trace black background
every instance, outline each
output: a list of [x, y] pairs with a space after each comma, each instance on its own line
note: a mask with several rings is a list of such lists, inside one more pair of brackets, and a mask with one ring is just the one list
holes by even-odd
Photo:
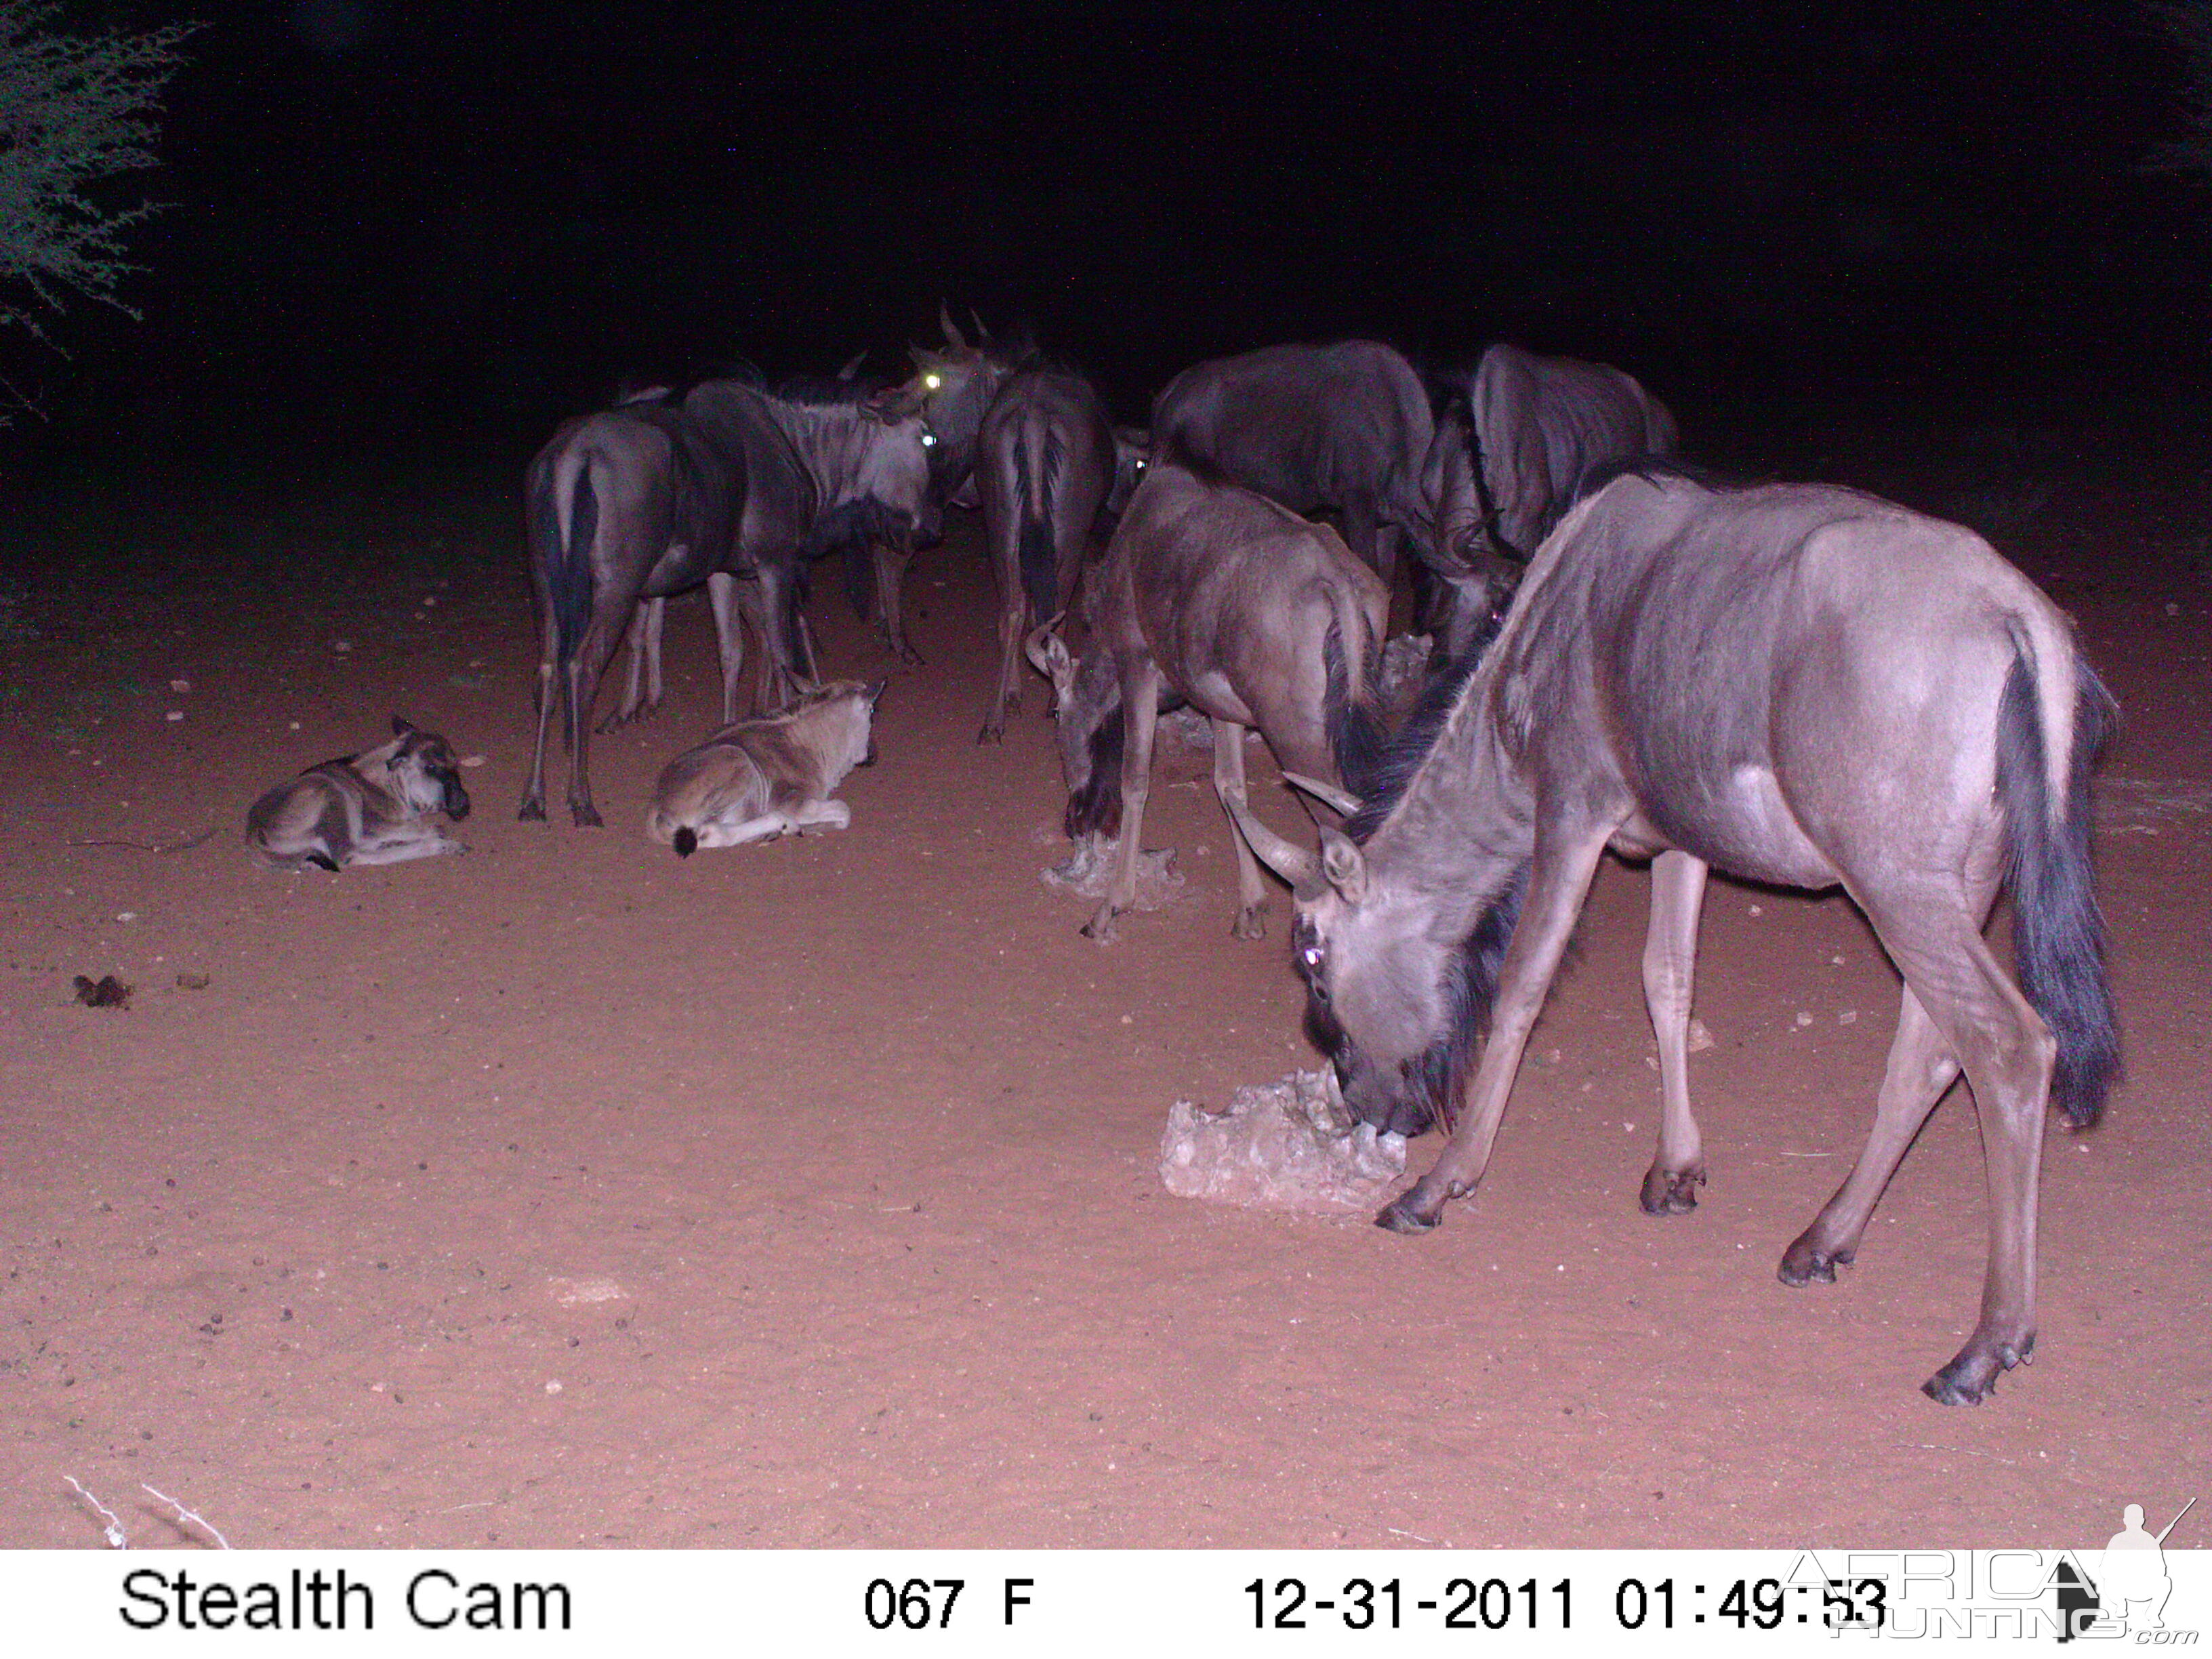
[[[70, 360], [17, 356], [51, 418], [17, 423], [4, 441], [21, 459], [80, 453], [184, 458], [249, 445], [392, 456], [521, 452], [626, 375], [685, 378], [750, 362], [771, 374], [826, 371], [865, 346], [879, 373], [902, 369], [904, 343], [933, 337], [939, 299], [1036, 337], [1097, 376], [1126, 419], [1183, 362], [1274, 340], [1373, 334], [1443, 368], [1496, 338], [1620, 362], [1678, 408], [1687, 434], [1911, 418], [1996, 427], [2199, 421], [2211, 191], [2146, 163], [2183, 130], [2182, 56], [2148, 9], [2122, 3], [1243, 8], [544, 6], [303, 0], [212, 7], [168, 95], [161, 168], [124, 186], [171, 204], [134, 238], [136, 321], [81, 305], [56, 325]], [[72, 22], [149, 27], [179, 13], [137, 4], [78, 9]]]

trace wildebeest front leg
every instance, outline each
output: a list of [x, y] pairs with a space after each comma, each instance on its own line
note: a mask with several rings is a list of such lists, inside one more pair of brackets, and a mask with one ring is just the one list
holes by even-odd
[[1239, 907], [1231, 928], [1234, 937], [1255, 940], [1265, 938], [1265, 892], [1258, 862], [1237, 823], [1236, 811], [1249, 810], [1245, 769], [1244, 726], [1215, 718], [1212, 723], [1214, 761], [1213, 781], [1218, 794], [1230, 817], [1230, 836], [1237, 858]]
[[1696, 1190], [1707, 1179], [1699, 1133], [1691, 1109], [1686, 1079], [1687, 1046], [1698, 930], [1708, 866], [1686, 853], [1671, 849], [1658, 855], [1652, 867], [1653, 893], [1643, 971], [1647, 1007], [1657, 1043], [1663, 1108], [1656, 1158], [1644, 1182], [1639, 1201], [1644, 1212], [1656, 1216], [1684, 1213], [1696, 1207]]
[[913, 556], [911, 550], [881, 542], [873, 544], [872, 554], [883, 635], [886, 647], [905, 663], [920, 665], [923, 659], [908, 639], [902, 618], [902, 587], [904, 573]]
[[408, 826], [404, 831], [391, 832], [383, 839], [357, 842], [345, 861], [349, 866], [376, 866], [391, 865], [436, 856], [462, 854], [466, 849], [463, 843], [434, 826]]
[[1451, 1139], [1430, 1171], [1376, 1217], [1377, 1224], [1401, 1232], [1422, 1232], [1437, 1225], [1445, 1203], [1474, 1189], [1485, 1170], [1527, 1040], [1554, 976], [1613, 825], [1594, 830], [1585, 826], [1540, 833], [1521, 915], [1503, 963], [1492, 1028]]
[[1133, 904], [1142, 839], [1143, 817], [1151, 776], [1161, 678], [1158, 666], [1148, 659], [1133, 672], [1123, 672], [1121, 684], [1125, 742], [1121, 775], [1123, 800], [1121, 840], [1115, 878], [1107, 895], [1082, 933], [1102, 944], [1113, 940], [1117, 916]]
[[599, 731], [605, 734], [656, 711], [662, 700], [663, 688], [661, 651], [666, 600], [661, 598], [642, 599], [632, 621], [628, 637], [629, 662], [625, 694], [620, 707], [600, 725]]
[[1908, 985], [1902, 993], [1900, 1013], [1879, 1097], [1875, 1119], [1865, 1146], [1846, 1180], [1810, 1225], [1789, 1246], [1778, 1271], [1783, 1284], [1797, 1287], [1813, 1280], [1833, 1283], [1836, 1267], [1850, 1264], [1879, 1198], [1924, 1121], [1960, 1072], [1955, 1058]]
[[737, 577], [726, 572], [714, 572], [708, 579], [709, 602], [716, 631], [721, 677], [721, 720], [726, 726], [740, 718], [738, 708], [738, 690], [745, 654]]

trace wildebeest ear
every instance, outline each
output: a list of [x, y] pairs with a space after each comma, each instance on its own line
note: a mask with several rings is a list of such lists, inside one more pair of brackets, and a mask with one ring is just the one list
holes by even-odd
[[959, 331], [950, 313], [948, 303], [940, 300], [940, 325], [946, 343], [956, 351], [964, 353], [970, 349], [968, 343]]
[[404, 738], [415, 732], [417, 729], [402, 716], [396, 714], [392, 716], [392, 729], [393, 736]]
[[869, 354], [864, 348], [844, 365], [837, 373], [836, 380], [848, 382], [854, 380]]
[[1336, 892], [1346, 903], [1358, 904], [1364, 901], [1367, 876], [1364, 857], [1357, 845], [1347, 836], [1333, 828], [1323, 828], [1320, 833], [1322, 853], [1322, 872]]
[[887, 676], [865, 687], [866, 699], [872, 709], [887, 688], [889, 682]]
[[1047, 623], [1031, 632], [1024, 641], [1024, 653], [1032, 666], [1054, 683], [1056, 688], [1063, 688], [1073, 682], [1074, 669], [1073, 660], [1064, 642], [1054, 630], [1054, 623]]

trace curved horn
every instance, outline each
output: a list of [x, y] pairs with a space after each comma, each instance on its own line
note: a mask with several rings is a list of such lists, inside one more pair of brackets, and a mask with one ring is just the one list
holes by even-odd
[[[1066, 614], [1064, 611], [1050, 619], [1037, 625], [1024, 638], [1024, 649], [1026, 659], [1036, 671], [1048, 679], [1055, 679], [1048, 646], [1057, 639], [1055, 630]], [[1065, 655], [1065, 647], [1063, 642], [1060, 648]]]
[[1359, 798], [1336, 786], [1297, 773], [1286, 771], [1281, 775], [1285, 782], [1321, 801], [1347, 819], [1359, 812], [1364, 804]]
[[988, 348], [991, 343], [991, 335], [976, 309], [971, 307], [970, 316], [975, 326], [979, 347]]
[[1319, 879], [1320, 867], [1317, 854], [1282, 837], [1252, 814], [1245, 802], [1237, 795], [1224, 793], [1224, 802], [1237, 830], [1255, 856], [1296, 888], [1314, 886]]

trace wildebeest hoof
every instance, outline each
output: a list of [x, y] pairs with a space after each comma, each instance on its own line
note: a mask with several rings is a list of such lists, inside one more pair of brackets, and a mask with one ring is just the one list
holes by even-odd
[[1102, 906], [1080, 931], [1084, 936], [1103, 945], [1115, 942], [1118, 935], [1117, 922], [1118, 911], [1109, 905]]
[[1639, 1200], [1644, 1212], [1655, 1217], [1686, 1214], [1697, 1207], [1697, 1189], [1706, 1182], [1706, 1173], [1702, 1166], [1678, 1172], [1670, 1172], [1655, 1165], [1644, 1177]]
[[1241, 908], [1232, 923], [1231, 931], [1233, 936], [1241, 939], [1259, 940], [1266, 938], [1266, 929], [1261, 907], [1255, 907], [1249, 910]]
[[1004, 729], [1002, 725], [987, 722], [981, 728], [976, 740], [978, 745], [1004, 742]]
[[573, 823], [575, 827], [603, 827], [603, 820], [596, 808], [589, 805], [571, 807]]
[[1834, 1283], [1836, 1279], [1836, 1267], [1850, 1265], [1855, 1257], [1855, 1249], [1844, 1247], [1825, 1251], [1814, 1245], [1808, 1237], [1802, 1237], [1788, 1249], [1778, 1270], [1778, 1277], [1784, 1285], [1799, 1288], [1809, 1282]]
[[1416, 1235], [1435, 1230], [1441, 1223], [1441, 1211], [1425, 1212], [1414, 1201], [1415, 1194], [1411, 1192], [1401, 1195], [1382, 1209], [1375, 1218], [1377, 1226], [1404, 1235]]
[[1922, 1391], [1937, 1402], [1947, 1405], [1978, 1405], [1993, 1395], [1996, 1379], [2006, 1370], [2032, 1361], [2034, 1338], [2032, 1333], [2016, 1342], [2006, 1341], [1985, 1346], [1978, 1334], [1961, 1352], [1923, 1385]]
[[544, 822], [547, 817], [544, 805], [542, 800], [525, 800], [520, 807], [517, 815], [519, 820], [525, 822]]

